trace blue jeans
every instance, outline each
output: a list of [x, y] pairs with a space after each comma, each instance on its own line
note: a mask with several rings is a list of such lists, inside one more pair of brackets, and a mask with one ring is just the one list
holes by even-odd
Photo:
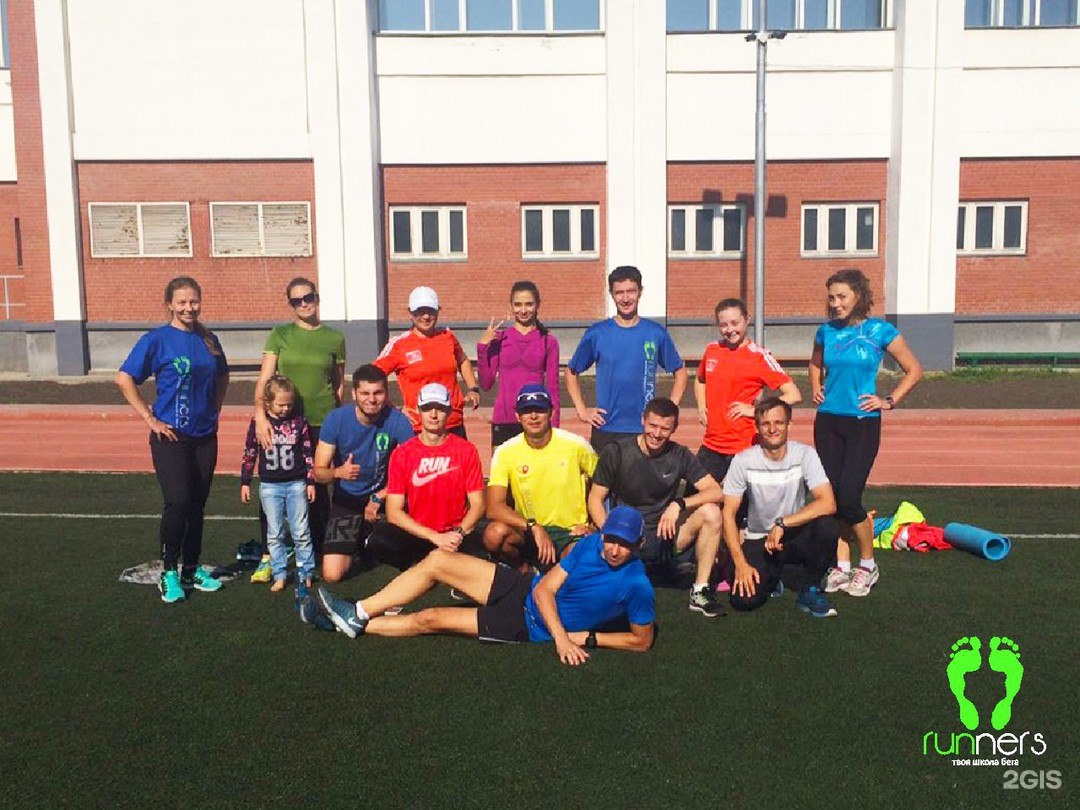
[[301, 580], [310, 578], [314, 571], [314, 555], [309, 522], [305, 479], [285, 482], [273, 482], [259, 481], [259, 499], [267, 519], [267, 542], [271, 559], [272, 575], [275, 580], [287, 579], [287, 549], [284, 541], [286, 521], [294, 543], [298, 576]]

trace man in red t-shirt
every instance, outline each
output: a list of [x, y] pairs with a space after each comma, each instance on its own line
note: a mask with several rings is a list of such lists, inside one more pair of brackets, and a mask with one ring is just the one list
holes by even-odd
[[445, 386], [431, 382], [419, 390], [417, 401], [422, 430], [415, 438], [397, 447], [390, 456], [386, 495], [386, 520], [379, 523], [367, 540], [366, 549], [375, 560], [405, 570], [420, 561], [433, 549], [482, 553], [482, 528], [478, 525], [485, 510], [484, 485], [479, 456], [474, 444], [446, 431], [452, 401]]
[[695, 394], [700, 420], [706, 427], [705, 437], [697, 456], [701, 464], [717, 483], [722, 482], [734, 455], [750, 447], [755, 441], [754, 405], [764, 388], [778, 389], [781, 399], [792, 405], [802, 400], [797, 387], [768, 350], [751, 341], [747, 335], [749, 323], [746, 305], [741, 299], [727, 298], [717, 304], [715, 311], [720, 340], [708, 345], [699, 365], [695, 385]]

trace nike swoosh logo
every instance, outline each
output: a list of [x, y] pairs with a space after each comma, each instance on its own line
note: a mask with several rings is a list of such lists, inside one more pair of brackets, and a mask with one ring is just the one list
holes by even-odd
[[665, 474], [662, 474], [662, 478], [666, 479], [671, 477], [675, 474], [673, 473], [669, 473]]
[[458, 468], [450, 468], [446, 470], [437, 471], [423, 475], [419, 475], [418, 471], [413, 473], [412, 480], [412, 485], [418, 487], [424, 486], [425, 485], [436, 478], [447, 473], [455, 471]]

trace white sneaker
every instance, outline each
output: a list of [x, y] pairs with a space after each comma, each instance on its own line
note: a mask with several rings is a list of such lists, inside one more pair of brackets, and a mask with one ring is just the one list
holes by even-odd
[[833, 593], [839, 591], [848, 591], [852, 577], [852, 571], [844, 571], [838, 568], [830, 568], [826, 577], [824, 591], [827, 593]]
[[851, 596], [858, 597], [862, 597], [868, 595], [874, 584], [878, 581], [880, 573], [880, 568], [876, 567], [872, 571], [860, 565], [853, 568], [850, 582], [847, 589], [847, 593]]

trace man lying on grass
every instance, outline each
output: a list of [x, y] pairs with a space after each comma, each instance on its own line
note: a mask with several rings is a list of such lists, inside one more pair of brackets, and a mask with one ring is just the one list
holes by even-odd
[[[644, 522], [639, 512], [623, 505], [609, 512], [601, 532], [584, 536], [547, 574], [535, 576], [474, 557], [435, 550], [413, 568], [406, 570], [375, 595], [357, 602], [337, 598], [321, 586], [316, 597], [303, 605], [301, 615], [305, 622], [320, 625], [328, 617], [336, 629], [352, 638], [364, 633], [402, 638], [427, 634], [454, 634], [507, 643], [554, 641], [561, 662], [575, 666], [589, 660], [589, 650], [598, 647], [646, 652], [654, 642], [655, 596], [637, 552]], [[473, 598], [480, 607], [440, 607], [394, 616], [382, 615], [393, 606], [408, 605], [441, 582]], [[621, 618], [629, 623], [629, 632], [596, 632]]]

